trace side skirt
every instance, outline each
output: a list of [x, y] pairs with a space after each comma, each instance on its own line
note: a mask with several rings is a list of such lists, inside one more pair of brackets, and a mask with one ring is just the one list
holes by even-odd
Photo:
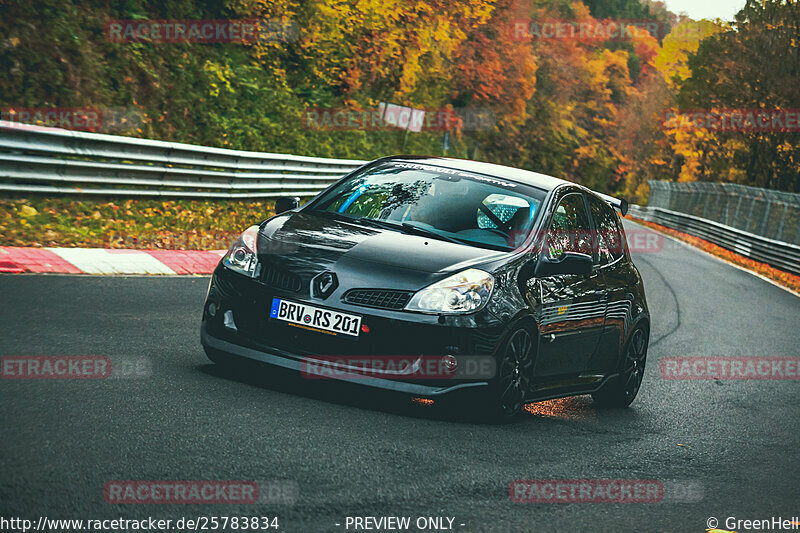
[[595, 392], [601, 388], [609, 381], [619, 376], [618, 373], [606, 375], [583, 375], [573, 378], [550, 382], [535, 384], [527, 394], [524, 403], [531, 403], [578, 395], [590, 394]]

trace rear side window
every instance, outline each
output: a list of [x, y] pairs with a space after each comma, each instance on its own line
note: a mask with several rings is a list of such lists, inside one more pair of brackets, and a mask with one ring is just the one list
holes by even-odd
[[599, 260], [601, 266], [611, 263], [621, 258], [624, 254], [623, 242], [621, 236], [621, 231], [618, 217], [611, 207], [605, 202], [593, 196], [587, 196], [587, 198], [596, 229], [594, 240]]
[[561, 199], [553, 215], [548, 232], [548, 254], [551, 259], [557, 258], [565, 252], [578, 252], [592, 256], [591, 235], [589, 218], [582, 195], [578, 193], [569, 193]]

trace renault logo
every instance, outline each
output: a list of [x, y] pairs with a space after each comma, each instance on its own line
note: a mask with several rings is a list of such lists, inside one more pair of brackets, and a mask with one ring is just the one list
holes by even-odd
[[328, 297], [336, 288], [339, 285], [335, 274], [331, 272], [324, 272], [313, 278], [311, 286], [313, 296], [317, 298], [324, 299]]

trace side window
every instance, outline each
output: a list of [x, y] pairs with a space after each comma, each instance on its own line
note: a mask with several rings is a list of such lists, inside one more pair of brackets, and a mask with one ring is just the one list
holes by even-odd
[[551, 259], [557, 258], [565, 252], [577, 252], [592, 255], [589, 218], [584, 204], [583, 195], [576, 193], [570, 193], [562, 198], [555, 211], [548, 232], [548, 254]]
[[589, 196], [588, 199], [592, 216], [597, 230], [594, 236], [595, 248], [598, 253], [600, 266], [613, 262], [622, 257], [624, 250], [623, 243], [620, 232], [619, 220], [612, 208], [608, 204], [597, 198]]

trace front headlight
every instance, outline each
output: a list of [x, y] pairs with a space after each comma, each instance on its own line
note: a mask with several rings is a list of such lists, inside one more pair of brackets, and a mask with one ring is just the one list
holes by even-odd
[[223, 264], [230, 269], [253, 278], [257, 261], [257, 245], [259, 226], [251, 226], [242, 233], [231, 246], [227, 253], [223, 258]]
[[407, 305], [405, 310], [429, 313], [468, 313], [476, 311], [483, 307], [490, 297], [494, 283], [494, 279], [492, 275], [484, 271], [476, 269], [468, 269], [447, 278], [417, 292]]

